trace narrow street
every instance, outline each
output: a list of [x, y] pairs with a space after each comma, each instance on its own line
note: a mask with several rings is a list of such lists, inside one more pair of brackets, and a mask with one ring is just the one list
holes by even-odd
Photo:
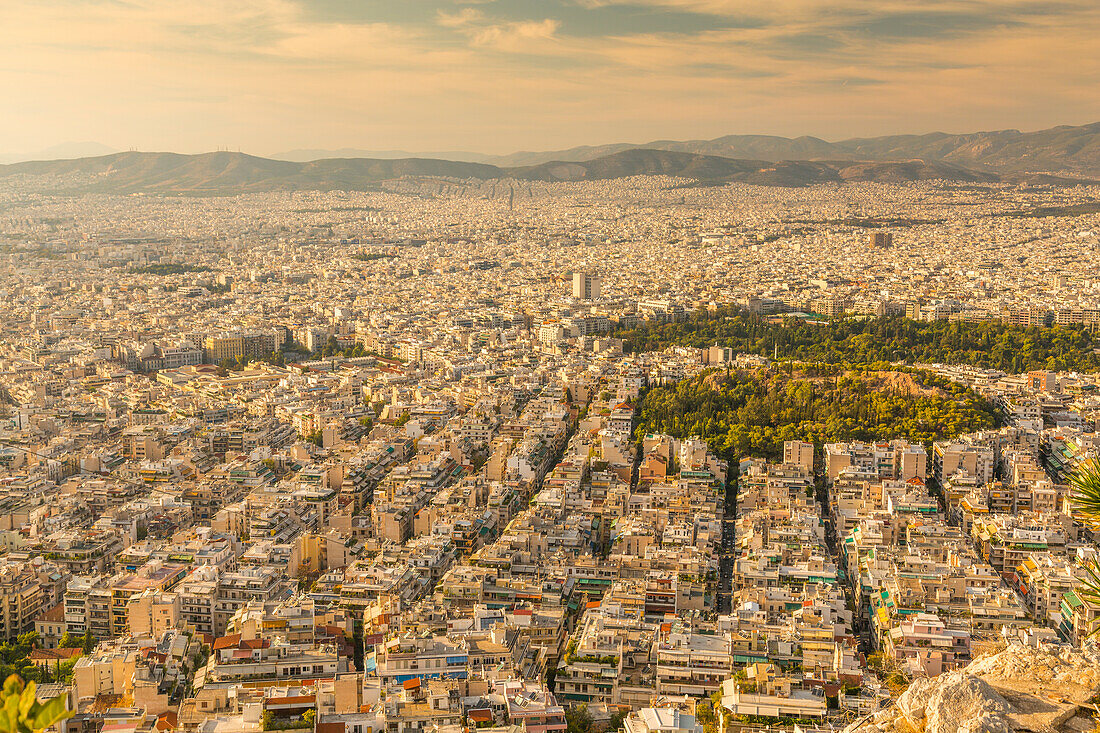
[[736, 555], [736, 506], [737, 484], [736, 468], [732, 468], [727, 481], [721, 544], [719, 551], [718, 602], [718, 611], [721, 614], [732, 612], [732, 581], [733, 565]]

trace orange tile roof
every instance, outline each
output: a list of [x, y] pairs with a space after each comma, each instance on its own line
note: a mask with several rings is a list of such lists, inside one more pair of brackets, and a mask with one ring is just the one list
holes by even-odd
[[215, 651], [230, 648], [235, 648], [239, 646], [241, 638], [240, 634], [234, 634], [217, 638], [212, 645], [212, 649]]

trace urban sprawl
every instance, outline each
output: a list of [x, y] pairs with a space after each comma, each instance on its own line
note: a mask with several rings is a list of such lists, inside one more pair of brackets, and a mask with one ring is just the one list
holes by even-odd
[[646, 431], [639, 411], [650, 391], [713, 375], [794, 369], [778, 343], [765, 354], [676, 344], [648, 352], [624, 343], [623, 332], [729, 308], [763, 322], [799, 324], [859, 318], [1001, 323], [1024, 328], [1100, 329], [1100, 215], [1074, 208], [1100, 194], [1095, 188], [914, 183], [772, 188], [642, 177], [578, 183], [393, 180], [370, 192], [275, 192], [211, 198], [53, 194], [11, 178], [0, 193], [0, 630], [4, 668], [37, 680], [40, 697], [64, 696], [75, 715], [60, 725], [69, 731], [242, 733], [300, 728], [326, 733], [447, 733], [489, 727], [520, 733], [621, 729], [629, 733], [697, 733], [771, 725], [835, 731], [892, 703], [911, 679], [940, 676], [1003, 644], [1084, 646], [1100, 624], [1100, 603], [1077, 590], [1100, 534], [1072, 513], [1070, 474], [1100, 453], [1100, 375], [1035, 368], [1015, 374], [970, 364], [901, 364], [972, 389], [996, 412], [996, 426], [920, 444], [893, 434], [828, 444], [783, 440], [781, 456], [729, 455], [699, 436]]

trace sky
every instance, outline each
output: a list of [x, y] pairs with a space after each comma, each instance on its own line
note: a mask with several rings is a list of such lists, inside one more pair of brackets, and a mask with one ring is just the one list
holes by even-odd
[[199, 151], [227, 148], [264, 155], [299, 148], [431, 151], [467, 150], [495, 154], [617, 142], [710, 138], [728, 134], [812, 135], [832, 140], [885, 134], [1040, 128], [1100, 121], [1100, 1], [1088, 0], [0, 0], [0, 152], [33, 151], [68, 141], [92, 140], [119, 149]]

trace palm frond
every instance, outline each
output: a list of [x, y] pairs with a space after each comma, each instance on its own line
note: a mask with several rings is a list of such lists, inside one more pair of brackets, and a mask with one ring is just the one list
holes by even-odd
[[1082, 567], [1085, 572], [1085, 577], [1081, 579], [1079, 586], [1074, 590], [1081, 599], [1094, 604], [1100, 604], [1100, 560], [1096, 559], [1092, 559], [1083, 563]]
[[[1087, 523], [1100, 526], [1100, 461], [1094, 459], [1080, 466], [1069, 479], [1074, 491], [1070, 496], [1071, 505], [1076, 516]], [[1075, 590], [1078, 597], [1089, 604], [1100, 605], [1100, 559], [1094, 558], [1082, 563], [1084, 574]], [[1088, 636], [1100, 634], [1100, 627], [1096, 627]]]
[[1100, 461], [1092, 460], [1078, 468], [1070, 478], [1070, 483], [1073, 489], [1070, 499], [1074, 512], [1081, 515], [1084, 520], [1091, 523], [1100, 522]]

